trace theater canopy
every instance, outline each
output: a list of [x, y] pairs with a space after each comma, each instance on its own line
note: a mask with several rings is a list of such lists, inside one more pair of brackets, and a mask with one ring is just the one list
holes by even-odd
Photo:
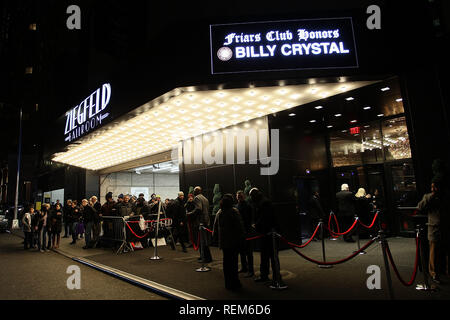
[[[262, 117], [362, 87], [374, 83], [369, 81], [361, 81], [326, 83], [317, 83], [313, 81], [309, 84], [291, 85], [283, 85], [248, 88], [205, 90], [199, 90], [189, 87], [176, 89], [147, 103], [113, 123], [108, 124], [87, 135], [81, 137], [67, 147], [65, 151], [53, 155], [53, 161], [91, 170], [100, 170], [167, 151], [177, 147], [178, 142], [207, 133], [216, 131], [254, 119]], [[110, 90], [115, 91], [113, 86]]]

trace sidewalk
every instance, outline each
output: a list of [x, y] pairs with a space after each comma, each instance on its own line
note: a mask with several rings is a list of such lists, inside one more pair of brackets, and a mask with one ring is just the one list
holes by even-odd
[[[202, 265], [197, 262], [199, 254], [191, 248], [184, 254], [178, 245], [175, 252], [168, 246], [158, 247], [158, 254], [162, 259], [158, 261], [149, 260], [155, 254], [152, 248], [117, 255], [113, 249], [101, 248], [83, 250], [84, 241], [80, 240], [74, 245], [70, 245], [71, 239], [63, 238], [58, 252], [70, 258], [79, 257], [114, 268], [139, 277], [209, 300], [390, 300], [380, 243], [376, 242], [366, 250], [367, 254], [358, 256], [351, 260], [328, 269], [324, 269], [304, 259], [291, 250], [284, 250], [279, 253], [282, 278], [289, 288], [281, 291], [272, 290], [266, 284], [256, 283], [252, 279], [240, 278], [244, 288], [238, 292], [225, 291], [222, 269], [222, 252], [213, 246], [211, 250], [214, 261], [208, 265], [212, 270], [208, 272], [195, 272]], [[448, 277], [443, 278], [445, 283], [438, 286], [438, 290], [432, 293], [415, 290], [416, 283], [423, 283], [423, 274], [418, 272], [415, 283], [407, 288], [399, 282], [391, 268], [392, 282], [395, 300], [439, 300], [450, 299], [450, 281]], [[399, 272], [405, 281], [409, 281], [413, 271], [415, 252], [415, 238], [387, 238], [395, 262]], [[347, 257], [357, 249], [357, 243], [346, 243], [340, 239], [336, 241], [326, 240], [326, 249], [327, 261], [335, 261]], [[370, 265], [378, 265], [381, 270], [381, 290], [368, 290], [366, 283], [369, 276], [366, 271]], [[299, 251], [315, 260], [322, 260], [321, 241], [313, 242]], [[254, 252], [255, 270], [258, 276], [259, 264], [259, 252]], [[361, 240], [362, 247], [368, 240]]]

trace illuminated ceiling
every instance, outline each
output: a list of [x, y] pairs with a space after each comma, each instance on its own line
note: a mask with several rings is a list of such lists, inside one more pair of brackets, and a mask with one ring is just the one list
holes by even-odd
[[176, 89], [174, 97], [167, 99], [163, 103], [159, 103], [160, 99], [156, 99], [137, 109], [146, 111], [120, 123], [104, 127], [100, 134], [92, 133], [69, 146], [67, 151], [53, 155], [53, 161], [92, 170], [99, 170], [131, 161], [169, 150], [177, 146], [178, 142], [193, 137], [218, 130], [244, 122], [349, 91], [374, 83], [367, 81], [294, 85], [216, 90], [195, 91], [187, 89]]

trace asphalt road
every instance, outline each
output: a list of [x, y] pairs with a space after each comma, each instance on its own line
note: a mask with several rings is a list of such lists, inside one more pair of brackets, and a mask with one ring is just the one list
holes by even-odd
[[[24, 251], [21, 237], [1, 233], [0, 238], [0, 300], [128, 300], [167, 300], [167, 299], [118, 279], [73, 261], [57, 253], [51, 251], [44, 253], [38, 252], [34, 249]], [[68, 274], [67, 269], [71, 266], [78, 266], [80, 270], [80, 289], [69, 290], [67, 286], [67, 281], [74, 273]]]

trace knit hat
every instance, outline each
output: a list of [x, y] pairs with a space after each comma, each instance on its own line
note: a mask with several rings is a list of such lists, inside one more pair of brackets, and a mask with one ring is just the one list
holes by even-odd
[[107, 193], [105, 199], [106, 197], [106, 200], [114, 198], [113, 197], [113, 193], [111, 192], [109, 192]]
[[123, 199], [125, 197], [123, 196], [125, 195], [121, 194], [117, 197]]

